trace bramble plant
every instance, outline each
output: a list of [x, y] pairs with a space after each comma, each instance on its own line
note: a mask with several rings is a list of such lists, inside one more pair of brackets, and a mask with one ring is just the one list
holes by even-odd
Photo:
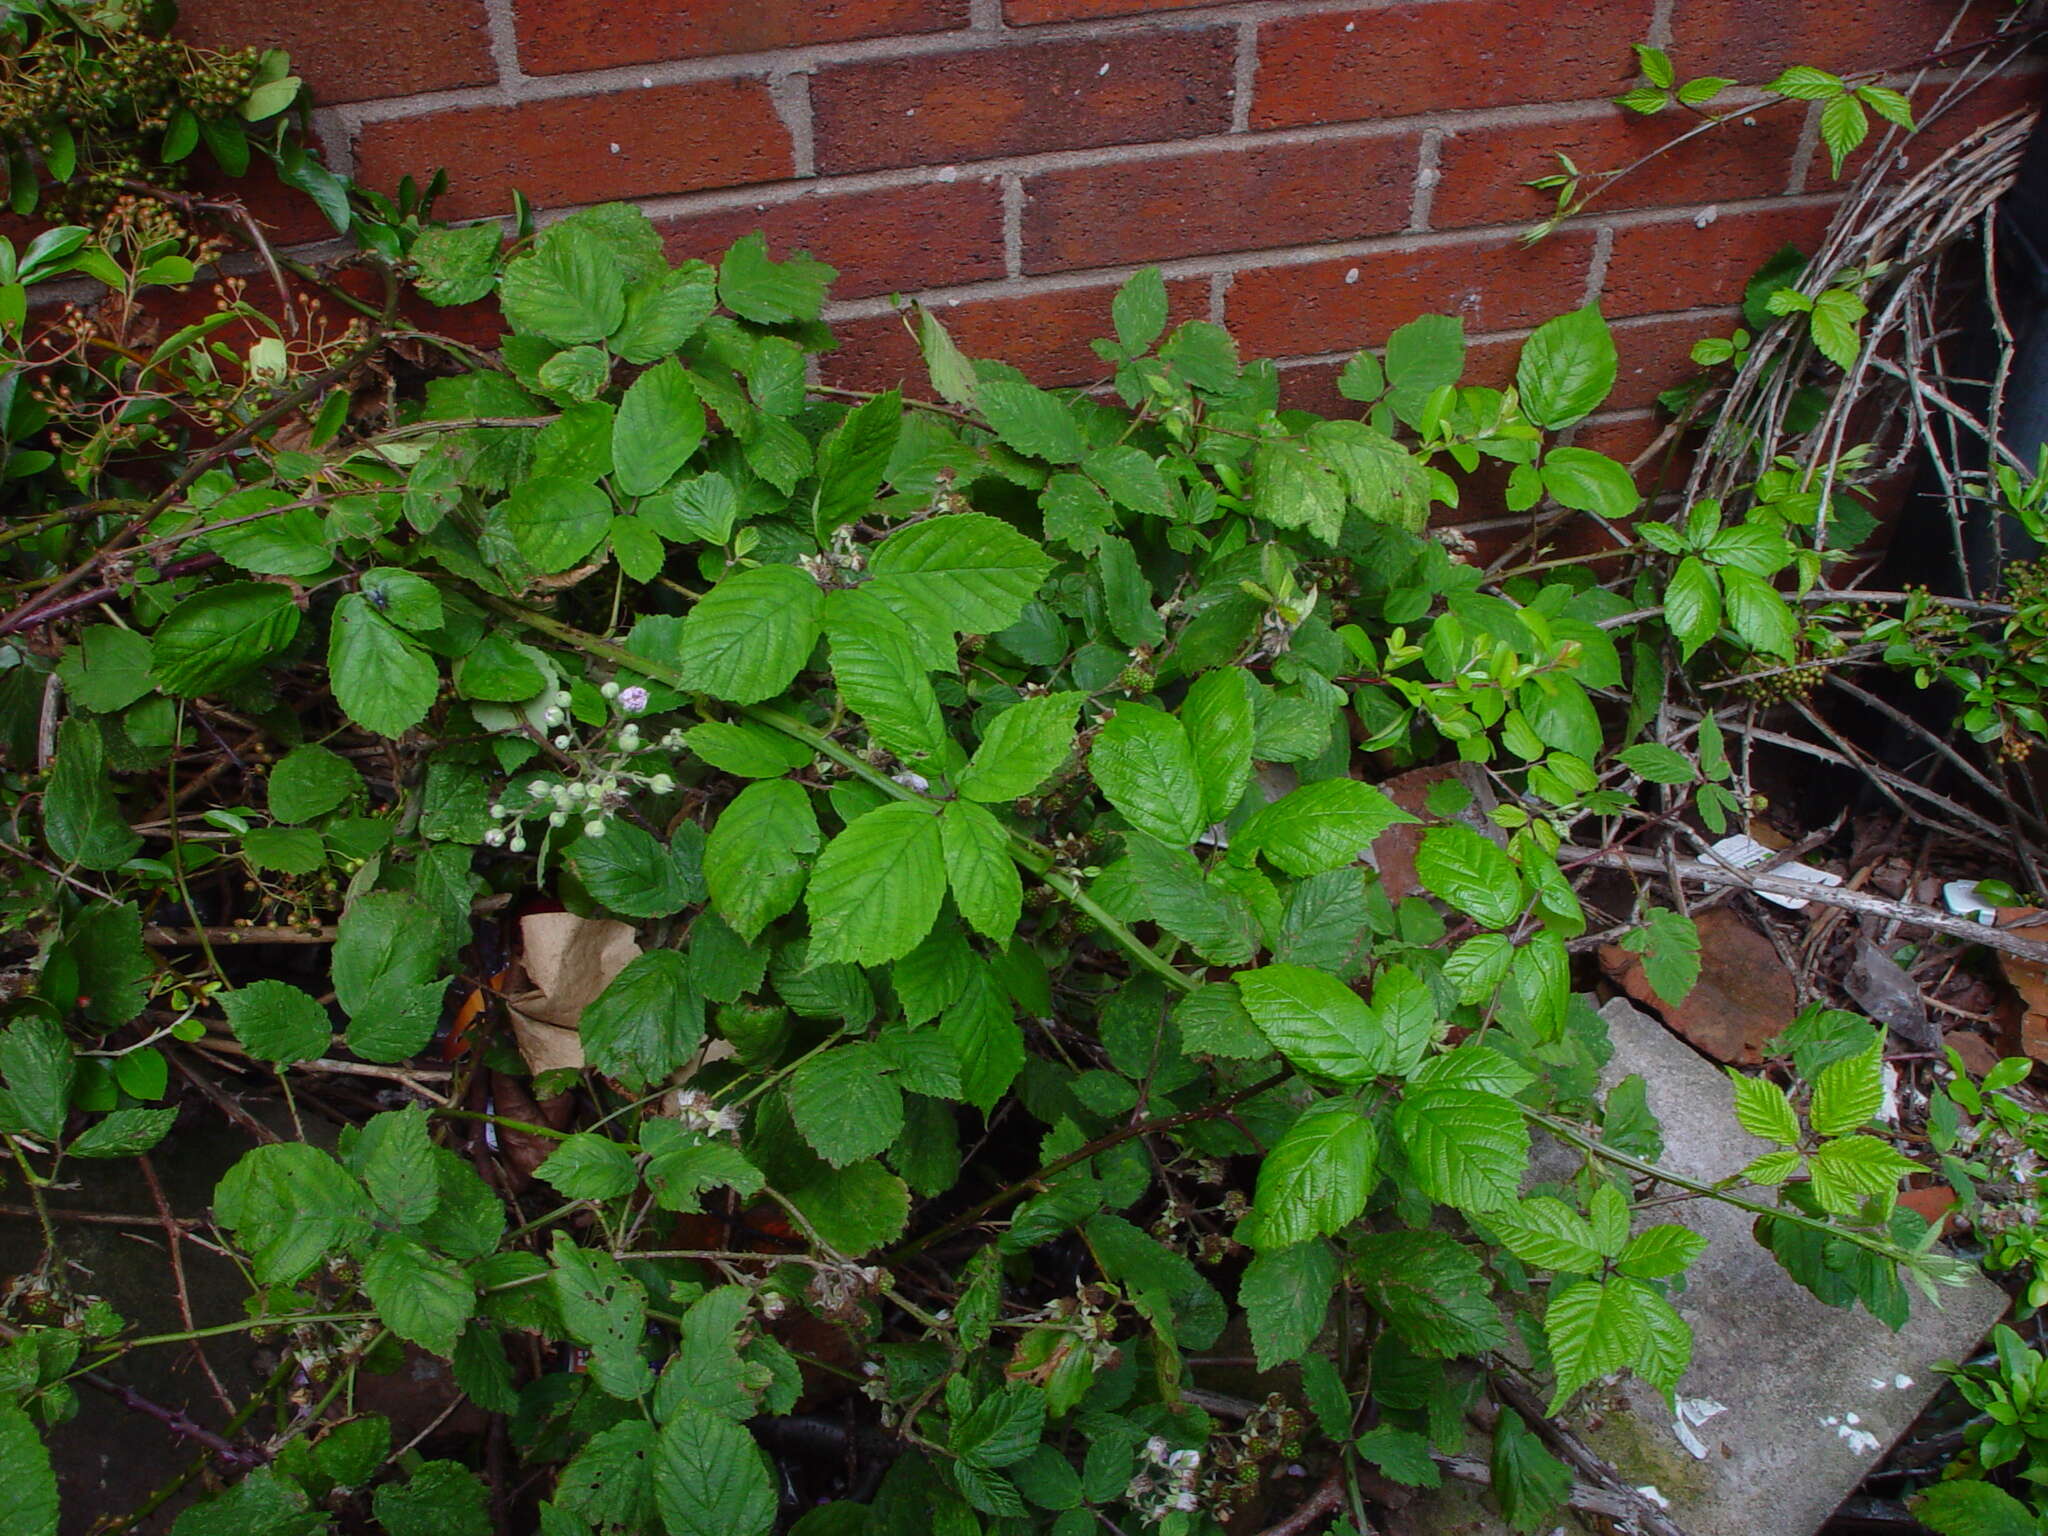
[[[1136, 274], [1114, 297], [1101, 393], [1044, 391], [912, 313], [930, 397], [809, 385], [831, 268], [745, 237], [717, 262], [671, 262], [638, 210], [603, 206], [530, 231], [435, 226], [348, 189], [363, 242], [409, 261], [368, 315], [290, 335], [240, 300], [137, 351], [137, 295], [191, 275], [148, 242], [67, 226], [4, 258], [22, 285], [106, 264], [116, 302], [4, 326], [4, 470], [25, 508], [0, 535], [14, 606], [0, 621], [0, 814], [13, 866], [0, 924], [16, 958], [0, 1031], [0, 1136], [51, 1256], [17, 1291], [0, 1356], [0, 1454], [14, 1530], [55, 1530], [56, 1486], [40, 1436], [130, 1352], [247, 1335], [276, 1351], [271, 1382], [205, 1445], [219, 1482], [173, 1532], [302, 1532], [370, 1514], [389, 1532], [485, 1532], [514, 1515], [545, 1532], [760, 1536], [794, 1514], [758, 1444], [837, 1393], [870, 1478], [795, 1522], [802, 1534], [1126, 1529], [1191, 1536], [1263, 1507], [1273, 1463], [1327, 1467], [1321, 1507], [1365, 1521], [1360, 1471], [1433, 1486], [1479, 1393], [1499, 1395], [1493, 1496], [1517, 1530], [1541, 1529], [1572, 1485], [1526, 1392], [1556, 1412], [1623, 1370], [1674, 1393], [1692, 1352], [1674, 1297], [1703, 1240], [1635, 1209], [1660, 1185], [1737, 1204], [1801, 1284], [1898, 1325], [1909, 1299], [1963, 1274], [1895, 1194], [1917, 1165], [1871, 1128], [1884, 1094], [1878, 1037], [1858, 1020], [1794, 1043], [1803, 1091], [1738, 1076], [1737, 1115], [1778, 1147], [1725, 1189], [1665, 1171], [1639, 1079], [1602, 1089], [1606, 1025], [1572, 983], [1572, 944], [1588, 934], [1566, 840], [1610, 848], [1694, 810], [1717, 833], [1751, 808], [1713, 712], [1673, 725], [1675, 662], [1777, 668], [1811, 642], [1785, 591], [1822, 574], [1821, 496], [1789, 478], [1658, 521], [1621, 463], [1558, 438], [1601, 406], [1617, 375], [1613, 338], [1593, 306], [1537, 327], [1508, 390], [1464, 386], [1461, 322], [1425, 315], [1343, 369], [1352, 420], [1281, 409], [1276, 371], [1200, 320], [1170, 328], [1160, 273]], [[168, 1062], [198, 1050], [275, 1069], [279, 1124], [219, 1182], [212, 1229], [248, 1275], [247, 1314], [145, 1337], [65, 1266], [49, 1195], [96, 1159], [145, 1155], [172, 1131]], [[575, 1058], [528, 1059], [499, 981], [497, 908], [542, 898], [635, 939], [574, 1020]], [[400, 1446], [352, 1389], [415, 1350], [446, 1359], [467, 1400], [510, 1425], [523, 1493]], [[1485, 470], [1515, 511], [1593, 514], [1619, 532], [1619, 555], [1482, 572], [1424, 529]], [[295, 1100], [339, 1055], [410, 1097], [321, 1145], [303, 1135]], [[1617, 934], [1667, 1001], [1697, 977], [1700, 936], [1682, 913], [1639, 901]], [[437, 305], [496, 304], [508, 331], [493, 357], [398, 321], [401, 281]], [[1411, 812], [1356, 774], [1453, 760], [1473, 766]], [[1209, 1350], [1247, 1338], [1262, 1401], [1219, 1393]], [[1361, 854], [1389, 832], [1412, 839], [1415, 890], [1388, 886]], [[321, 979], [248, 957], [287, 930], [318, 944]], [[1536, 1140], [1563, 1148], [1566, 1172], [1529, 1184]]]

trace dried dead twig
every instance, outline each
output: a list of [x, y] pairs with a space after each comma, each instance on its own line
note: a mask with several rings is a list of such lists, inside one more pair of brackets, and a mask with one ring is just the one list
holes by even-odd
[[[1915, 925], [2008, 952], [2039, 963], [2048, 963], [2048, 943], [2006, 928], [1986, 925], [1912, 903], [1870, 895], [1841, 886], [1829, 886], [1781, 876], [1754, 873], [1728, 864], [1685, 859], [1669, 860], [1678, 878], [1718, 886], [1735, 886], [1763, 894], [1788, 896]], [[1667, 874], [1667, 860], [1654, 855], [1568, 846], [1559, 849], [1559, 863], [1627, 870], [1652, 874]]]

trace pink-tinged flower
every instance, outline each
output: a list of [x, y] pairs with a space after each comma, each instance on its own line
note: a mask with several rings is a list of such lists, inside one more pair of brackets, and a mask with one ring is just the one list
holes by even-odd
[[649, 694], [646, 688], [638, 686], [630, 686], [621, 690], [617, 698], [617, 702], [622, 712], [630, 715], [641, 713], [647, 708], [649, 701]]

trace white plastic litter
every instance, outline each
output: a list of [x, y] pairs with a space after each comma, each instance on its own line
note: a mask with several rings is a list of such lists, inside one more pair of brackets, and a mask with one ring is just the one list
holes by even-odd
[[1952, 913], [1973, 919], [1983, 925], [1996, 925], [1997, 908], [1980, 894], [1977, 881], [1955, 880], [1946, 883], [1943, 888], [1944, 903]]
[[[1711, 845], [1712, 853], [1736, 869], [1750, 869], [1767, 863], [1777, 856], [1777, 852], [1745, 834], [1734, 834]], [[1842, 876], [1799, 863], [1787, 863], [1769, 870], [1773, 877], [1829, 886], [1842, 884]], [[1789, 910], [1802, 910], [1810, 904], [1806, 899], [1759, 891], [1764, 899]]]

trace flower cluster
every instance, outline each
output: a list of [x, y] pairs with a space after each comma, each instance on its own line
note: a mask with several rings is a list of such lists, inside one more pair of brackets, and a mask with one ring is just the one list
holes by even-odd
[[[584, 770], [583, 777], [559, 779], [535, 778], [526, 783], [523, 799], [516, 793], [490, 806], [491, 817], [505, 825], [493, 826], [485, 835], [486, 844], [524, 853], [527, 843], [523, 822], [542, 814], [551, 829], [577, 822], [584, 837], [603, 837], [609, 818], [625, 805], [634, 791], [643, 789], [660, 796], [675, 792], [676, 780], [666, 771], [647, 773], [636, 770], [630, 760], [646, 752], [674, 753], [683, 749], [683, 731], [672, 728], [653, 740], [644, 737], [636, 717], [645, 711], [651, 698], [645, 687], [606, 682], [600, 691], [622, 717], [609, 744], [572, 757], [572, 765]], [[559, 753], [578, 753], [578, 742], [568, 727], [571, 695], [565, 689], [555, 693], [540, 714], [543, 724], [554, 732], [549, 741]]]
[[1171, 1513], [1192, 1513], [1200, 1507], [1202, 1453], [1194, 1449], [1172, 1449], [1164, 1438], [1155, 1435], [1148, 1440], [1143, 1450], [1149, 1466], [1135, 1474], [1125, 1491], [1125, 1497], [1146, 1524], [1157, 1524]]

